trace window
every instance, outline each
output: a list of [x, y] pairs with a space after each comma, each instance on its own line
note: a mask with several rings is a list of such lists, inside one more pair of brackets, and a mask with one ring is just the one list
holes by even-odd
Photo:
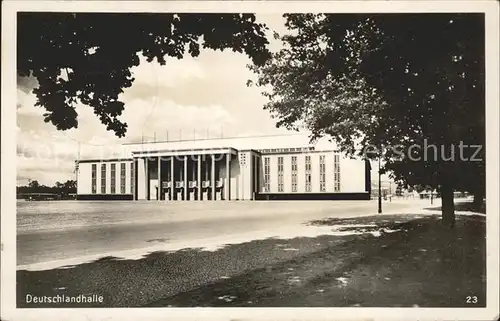
[[246, 154], [240, 154], [239, 157], [239, 162], [241, 166], [245, 166], [246, 164]]
[[110, 181], [111, 194], [115, 194], [116, 192], [116, 164], [114, 163], [112, 164], [111, 165], [111, 183]]
[[305, 156], [305, 191], [307, 192], [311, 192], [311, 156]]
[[264, 192], [270, 192], [270, 159], [269, 157], [265, 157], [264, 160]]
[[340, 192], [340, 159], [339, 155], [334, 155], [334, 191], [336, 192]]
[[325, 157], [324, 155], [320, 155], [319, 160], [320, 178], [320, 192], [325, 192], [326, 190], [326, 172], [325, 161]]
[[297, 156], [292, 156], [291, 159], [291, 169], [292, 173], [291, 177], [292, 181], [291, 184], [292, 188], [292, 192], [297, 192], [297, 174], [298, 170], [297, 165]]
[[106, 164], [102, 164], [101, 167], [101, 194], [105, 194], [106, 192]]
[[96, 164], [92, 164], [91, 174], [92, 184], [92, 194], [96, 194], [97, 192], [97, 166]]
[[134, 181], [135, 183], [134, 175], [135, 177], [134, 172], [134, 162], [135, 162], [134, 160], [131, 164], [130, 168], [131, 172], [131, 176], [130, 174], [131, 180], [130, 185], [131, 187], [131, 191], [130, 191], [133, 195], [134, 191]]
[[125, 194], [126, 192], [126, 165], [125, 163], [121, 163], [120, 166], [120, 192], [121, 194]]
[[278, 157], [278, 192], [283, 192], [284, 190], [283, 174], [284, 166], [284, 157]]

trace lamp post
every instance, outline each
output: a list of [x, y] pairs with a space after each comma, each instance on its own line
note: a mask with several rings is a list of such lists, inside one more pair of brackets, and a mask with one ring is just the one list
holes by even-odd
[[381, 174], [380, 170], [381, 166], [380, 163], [381, 155], [379, 155], [378, 164], [378, 213], [381, 214], [382, 212], [382, 205], [381, 180]]

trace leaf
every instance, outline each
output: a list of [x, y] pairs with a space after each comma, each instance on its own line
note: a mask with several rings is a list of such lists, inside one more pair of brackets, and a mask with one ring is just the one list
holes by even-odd
[[[80, 102], [91, 108], [107, 129], [114, 132], [116, 136], [123, 137], [126, 133], [127, 125], [119, 119], [125, 106], [118, 98], [125, 88], [132, 86], [134, 80], [129, 69], [140, 64], [138, 54], [142, 52], [149, 62], [155, 61], [164, 66], [168, 58], [182, 59], [186, 53], [186, 46], [190, 56], [197, 57], [200, 53], [200, 46], [216, 50], [230, 49], [247, 54], [256, 65], [262, 65], [270, 56], [264, 31], [266, 26], [256, 23], [254, 15], [250, 14], [171, 13], [167, 14], [135, 13], [69, 13], [57, 12], [49, 13], [23, 12], [18, 14], [17, 71], [19, 76], [31, 75], [37, 79], [39, 86], [34, 91], [37, 97], [36, 105], [44, 108], [47, 112], [44, 120], [53, 124], [59, 131], [78, 127], [78, 116], [74, 108], [76, 103]], [[63, 80], [68, 70], [73, 71]]]
[[[383, 170], [391, 172], [397, 180], [405, 184], [422, 184], [437, 187], [444, 178], [458, 189], [473, 189], [478, 185], [484, 185], [482, 162], [473, 162], [456, 159], [451, 161], [425, 159], [422, 148], [428, 143], [448, 149], [461, 143], [484, 145], [484, 17], [479, 14], [434, 13], [430, 14], [377, 14], [373, 15], [351, 14], [285, 14], [287, 31], [280, 39], [287, 44], [264, 65], [250, 67], [258, 75], [257, 86], [261, 87], [268, 101], [264, 107], [276, 120], [277, 127], [296, 128], [300, 123], [312, 132], [311, 139], [329, 136], [345, 154], [373, 158], [380, 153], [362, 154], [366, 147], [386, 147], [382, 154], [385, 164]], [[410, 155], [411, 146], [421, 147]], [[416, 161], [409, 156], [420, 157]]]

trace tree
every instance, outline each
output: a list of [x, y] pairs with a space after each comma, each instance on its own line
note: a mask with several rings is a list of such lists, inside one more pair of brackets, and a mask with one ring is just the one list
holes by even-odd
[[75, 193], [77, 188], [77, 182], [74, 180], [68, 180], [63, 184], [63, 188], [68, 192], [66, 193]]
[[56, 182], [54, 186], [47, 186], [39, 184], [37, 180], [29, 180], [27, 186], [17, 186], [16, 190], [17, 190], [18, 195], [26, 193], [46, 193], [57, 194], [59, 199], [61, 198], [67, 198], [70, 193], [76, 193], [77, 185], [76, 180], [68, 180], [64, 183]]
[[[451, 14], [380, 14], [364, 15], [342, 14], [295, 14], [285, 15], [288, 34], [282, 36], [285, 47], [263, 66], [251, 66], [260, 75], [256, 86], [261, 86], [269, 100], [265, 107], [277, 120], [277, 125], [295, 129], [304, 127], [312, 131], [312, 140], [327, 135], [347, 154], [373, 158], [382, 157], [385, 162], [382, 171], [390, 171], [397, 182], [406, 185], [428, 185], [441, 191], [443, 223], [454, 226], [453, 190], [479, 189], [484, 185], [484, 158], [479, 163], [448, 156], [459, 145], [484, 145], [484, 17], [479, 14]], [[471, 157], [474, 151], [469, 148], [464, 151], [464, 158]]]
[[37, 106], [45, 108], [45, 122], [50, 122], [60, 130], [65, 130], [78, 127], [77, 113], [74, 106], [79, 102], [91, 107], [108, 130], [112, 131], [119, 137], [123, 137], [127, 129], [127, 124], [119, 120], [125, 105], [118, 98], [123, 89], [131, 86], [134, 80], [129, 68], [139, 65], [139, 53], [146, 55], [148, 63], [155, 59], [162, 65], [166, 64], [166, 56], [181, 59], [187, 54], [194, 57], [199, 55], [201, 47], [216, 50], [231, 49], [236, 52], [243, 52], [252, 58], [254, 64], [259, 65], [263, 64], [269, 56], [265, 34], [265, 25], [256, 23], [254, 14], [221, 14], [181, 13], [177, 14], [123, 13], [24, 13], [18, 13], [17, 54], [17, 70], [19, 76], [34, 76], [38, 81], [39, 87], [34, 89], [37, 99]]
[[40, 185], [37, 180], [30, 180], [28, 186], [30, 188], [34, 190], [38, 189], [40, 186]]

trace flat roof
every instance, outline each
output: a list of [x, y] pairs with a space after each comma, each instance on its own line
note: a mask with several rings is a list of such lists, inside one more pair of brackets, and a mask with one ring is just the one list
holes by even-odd
[[83, 159], [75, 161], [78, 163], [95, 163], [114, 162], [118, 162], [133, 161], [133, 158], [113, 158], [109, 159]]
[[313, 148], [316, 150], [336, 150], [335, 144], [322, 139], [312, 145], [308, 136], [303, 134], [290, 134], [288, 135], [278, 135], [235, 137], [208, 139], [173, 141], [134, 143], [124, 144], [124, 147], [132, 153], [141, 153], [157, 151], [175, 151], [198, 150], [206, 150], [225, 149], [230, 148], [241, 151], [245, 151], [252, 150], [258, 152], [275, 149], [296, 149]]
[[82, 158], [76, 162], [83, 163], [121, 162], [132, 161], [134, 157], [163, 154], [191, 154], [186, 152], [192, 151], [195, 154], [206, 154], [212, 151], [225, 151], [230, 150], [233, 154], [239, 151], [265, 155], [280, 154], [291, 154], [323, 152], [338, 152], [337, 145], [326, 138], [320, 139], [314, 143], [311, 143], [308, 134], [296, 134], [249, 136], [190, 140], [134, 143], [130, 143], [119, 145], [120, 152], [113, 155], [109, 155], [109, 159], [94, 156], [89, 159]]
[[[155, 149], [136, 151], [132, 151], [132, 154], [139, 154], [144, 156], [148, 155], [152, 155], [166, 153], [183, 155], [204, 154], [210, 154], [210, 152], [216, 153], [221, 153], [230, 152], [235, 154], [239, 151], [231, 147], [222, 147], [218, 148], [198, 148], [176, 149]], [[203, 153], [207, 151], [209, 153]]]

